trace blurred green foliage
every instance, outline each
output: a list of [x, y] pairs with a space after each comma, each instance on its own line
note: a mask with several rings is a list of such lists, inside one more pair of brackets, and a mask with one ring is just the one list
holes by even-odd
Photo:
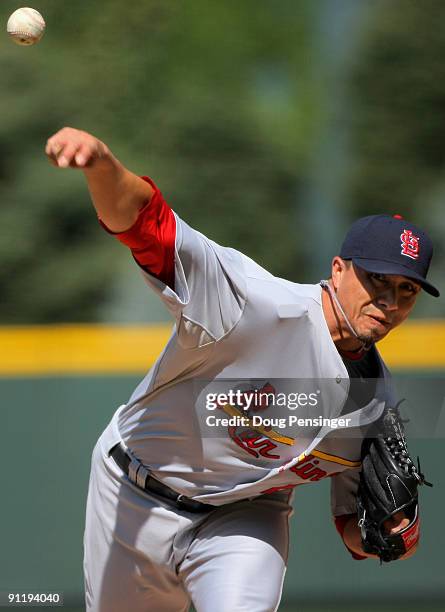
[[[377, 0], [370, 12], [356, 61], [350, 73], [350, 112], [348, 129], [352, 139], [353, 156], [348, 179], [349, 198], [347, 203], [351, 217], [384, 212], [392, 214], [399, 213], [429, 230], [436, 248], [431, 273], [444, 292], [443, 275], [445, 250], [443, 238], [445, 227], [445, 86], [445, 3], [441, 0], [423, 0], [419, 2], [408, 0]], [[424, 303], [424, 311], [444, 315], [443, 299], [441, 305], [433, 300]]]
[[[367, 8], [363, 45], [347, 73], [347, 111], [339, 118], [330, 118], [331, 93], [321, 81], [323, 34], [319, 26], [323, 11], [348, 7], [348, 0], [280, 0], [279, 5], [261, 0], [194, 0], [191, 4], [174, 0], [134, 0], [126, 6], [121, 1], [64, 3], [42, 0], [33, 5], [44, 14], [48, 29], [40, 44], [29, 48], [16, 47], [4, 35], [0, 43], [0, 72], [3, 83], [0, 134], [0, 223], [2, 227], [0, 281], [0, 323], [27, 323], [98, 320], [119, 279], [119, 261], [124, 255], [121, 247], [97, 227], [81, 172], [51, 168], [42, 152], [47, 138], [66, 124], [87, 130], [102, 138], [129, 168], [154, 178], [175, 210], [189, 223], [218, 242], [240, 249], [276, 274], [298, 281], [313, 281], [310, 259], [318, 235], [301, 234], [302, 222], [310, 212], [305, 197], [309, 183], [315, 180], [313, 167], [318, 148], [331, 128], [349, 131], [355, 155], [344, 173], [345, 212], [348, 218], [391, 208], [432, 226], [430, 213], [436, 206], [439, 226], [443, 221], [439, 211], [444, 122], [440, 106], [442, 98], [445, 4], [439, 0], [362, 2]], [[17, 3], [3, 0], [0, 15], [4, 22]]]
[[[3, 228], [0, 317], [2, 322], [36, 322], [95, 320], [110, 292], [117, 256], [123, 256], [115, 243], [97, 229], [80, 173], [56, 170], [47, 164], [42, 151], [47, 138], [64, 124], [87, 129], [106, 141], [127, 166], [154, 177], [175, 209], [196, 227], [221, 242], [240, 247], [267, 265], [276, 260], [275, 272], [287, 273], [298, 250], [287, 228], [292, 211], [296, 185], [306, 155], [316, 108], [310, 104], [310, 73], [305, 67], [307, 2], [283, 1], [279, 15], [271, 6], [250, 1], [221, 3], [198, 0], [189, 5], [172, 0], [133, 1], [127, 8], [115, 0], [102, 4], [81, 1], [67, 5], [42, 0], [37, 7], [47, 20], [47, 33], [37, 47], [19, 49], [4, 39], [0, 64], [5, 94], [0, 102], [2, 115], [7, 118], [1, 128], [0, 221]], [[306, 93], [299, 104], [294, 103], [297, 84]], [[12, 3], [2, 3], [4, 19], [14, 7]], [[280, 74], [282, 93], [273, 85]], [[282, 111], [276, 113], [275, 98]]]

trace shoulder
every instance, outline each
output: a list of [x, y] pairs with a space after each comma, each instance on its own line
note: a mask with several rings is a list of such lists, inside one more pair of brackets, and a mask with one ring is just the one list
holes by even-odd
[[[287, 319], [292, 326], [298, 321], [308, 329], [307, 324], [312, 323], [311, 327], [323, 327], [323, 319], [321, 303], [321, 288], [319, 284], [303, 284], [290, 281], [273, 275], [247, 256], [242, 255], [243, 266], [246, 282], [248, 301], [263, 312], [267, 310], [272, 318], [283, 325]], [[294, 326], [291, 333], [295, 331]]]
[[290, 300], [292, 302], [304, 304], [314, 307], [321, 307], [321, 288], [319, 284], [302, 284], [291, 281], [275, 276], [249, 257], [240, 253], [246, 278], [253, 284], [257, 284], [265, 289], [269, 288], [271, 298], [278, 297]]

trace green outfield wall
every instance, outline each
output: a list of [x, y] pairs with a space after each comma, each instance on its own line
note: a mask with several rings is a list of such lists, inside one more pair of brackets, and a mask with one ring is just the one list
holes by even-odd
[[[78, 602], [82, 596], [82, 537], [90, 455], [96, 439], [119, 404], [125, 401], [139, 378], [134, 376], [107, 377], [86, 376], [51, 378], [3, 378], [0, 382], [3, 420], [1, 454], [3, 488], [1, 514], [1, 529], [0, 590], [63, 590], [67, 602]], [[329, 483], [323, 482], [299, 488], [295, 494], [290, 560], [285, 589], [284, 601], [355, 598], [360, 599], [402, 597], [408, 600], [438, 601], [445, 598], [443, 559], [444, 539], [442, 524], [445, 504], [445, 485], [442, 475], [444, 439], [433, 435], [410, 441], [412, 453], [421, 455], [423, 468], [435, 485], [433, 489], [422, 489], [423, 536], [421, 549], [413, 559], [380, 567], [378, 563], [371, 561], [353, 562], [345, 551], [332, 525], [329, 510]], [[413, 372], [399, 376], [407, 389], [413, 379], [418, 389], [418, 381]]]

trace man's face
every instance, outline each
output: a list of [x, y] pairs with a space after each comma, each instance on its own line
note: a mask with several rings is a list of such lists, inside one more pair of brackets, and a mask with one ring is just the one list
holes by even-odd
[[333, 259], [332, 270], [332, 280], [337, 292], [337, 296], [351, 324], [362, 341], [367, 343], [380, 341], [390, 331], [405, 320], [414, 306], [417, 296], [421, 289], [420, 285], [407, 277], [399, 275], [385, 275], [368, 272], [350, 262], [337, 257]]

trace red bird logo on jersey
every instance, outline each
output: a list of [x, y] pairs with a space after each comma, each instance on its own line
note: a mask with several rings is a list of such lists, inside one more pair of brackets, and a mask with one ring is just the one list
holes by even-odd
[[[233, 441], [249, 453], [258, 457], [258, 453], [266, 458], [276, 459], [280, 457], [270, 452], [278, 447], [271, 440], [283, 444], [292, 446], [295, 440], [274, 430], [271, 426], [255, 425], [252, 424], [250, 418], [252, 412], [256, 412], [267, 409], [269, 405], [276, 393], [275, 389], [270, 383], [266, 383], [261, 389], [255, 389], [243, 391], [237, 405], [233, 405], [228, 403], [218, 403], [218, 408], [222, 410], [231, 416], [237, 416], [247, 418], [247, 424], [243, 427], [247, 433], [239, 435], [239, 426], [235, 427], [231, 426], [228, 428], [228, 432]], [[244, 407], [249, 406], [247, 410]]]
[[406, 230], [406, 228], [400, 236], [402, 249], [401, 254], [411, 258], [412, 259], [418, 259], [419, 255], [419, 237], [414, 236], [411, 230]]

